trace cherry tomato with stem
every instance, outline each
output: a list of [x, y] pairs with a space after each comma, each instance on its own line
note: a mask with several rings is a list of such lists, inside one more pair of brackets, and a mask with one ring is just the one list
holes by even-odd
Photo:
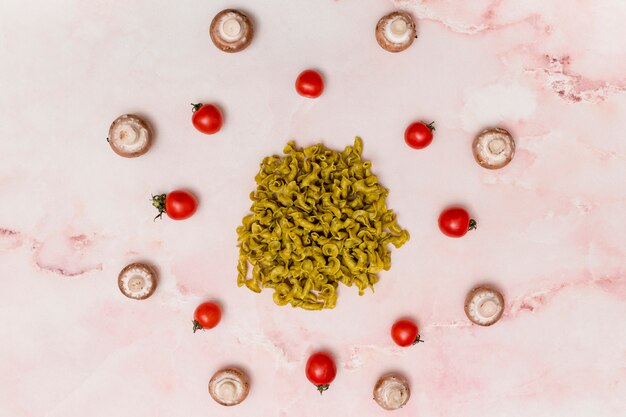
[[464, 209], [460, 207], [451, 207], [443, 210], [439, 217], [438, 222], [440, 230], [447, 236], [457, 238], [464, 236], [469, 231], [477, 228], [477, 222], [473, 219], [471, 219], [468, 212]]
[[332, 383], [336, 376], [337, 370], [336, 365], [332, 357], [327, 352], [314, 352], [309, 358], [306, 364], [306, 376], [311, 383], [313, 383], [321, 394], [329, 388], [330, 383]]
[[180, 190], [176, 190], [166, 194], [152, 195], [152, 205], [160, 212], [155, 216], [154, 221], [158, 218], [162, 218], [162, 214], [165, 213], [173, 220], [183, 220], [192, 216], [196, 211], [198, 204], [196, 197], [188, 191]]
[[212, 104], [192, 103], [193, 108], [192, 119], [192, 123], [197, 130], [208, 135], [216, 133], [221, 129], [223, 122], [222, 114], [219, 108]]
[[194, 312], [193, 329], [194, 334], [198, 330], [203, 329], [203, 330], [215, 328], [219, 323], [221, 319], [221, 308], [217, 303], [213, 302], [204, 302], [198, 306]]
[[324, 82], [322, 77], [320, 73], [314, 70], [309, 69], [302, 72], [297, 78], [295, 84], [296, 91], [302, 96], [309, 98], [315, 98], [319, 97], [322, 93], [324, 89]]
[[401, 319], [394, 323], [391, 329], [391, 336], [395, 343], [400, 346], [405, 347], [417, 344], [421, 342], [425, 342], [421, 338], [418, 331], [418, 327], [416, 323], [410, 320], [406, 319]]
[[427, 124], [421, 121], [413, 123], [409, 125], [405, 131], [404, 137], [406, 142], [408, 146], [414, 149], [422, 149], [428, 146], [432, 142], [433, 138], [433, 133], [435, 130], [434, 121]]

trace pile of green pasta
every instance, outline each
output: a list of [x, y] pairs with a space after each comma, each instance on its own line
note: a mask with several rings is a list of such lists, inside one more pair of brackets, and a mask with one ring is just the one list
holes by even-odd
[[[353, 146], [347, 146], [343, 152], [334, 151], [319, 144], [301, 149], [291, 140], [284, 149], [284, 156], [269, 156], [262, 161], [259, 173], [255, 178], [257, 186], [250, 196], [252, 201], [251, 214], [244, 217], [242, 226], [237, 228], [240, 253], [238, 264], [238, 286], [244, 285], [255, 292], [261, 292], [262, 288], [272, 288], [274, 303], [312, 310], [335, 307], [337, 299], [337, 287], [340, 282], [347, 286], [357, 286], [360, 296], [378, 281], [377, 272], [391, 268], [391, 256], [387, 243], [400, 247], [409, 239], [409, 233], [397, 224], [395, 214], [385, 206], [388, 190], [378, 183], [377, 177], [371, 173], [371, 162], [361, 160], [362, 142], [357, 136]], [[253, 269], [249, 275], [249, 263]]]

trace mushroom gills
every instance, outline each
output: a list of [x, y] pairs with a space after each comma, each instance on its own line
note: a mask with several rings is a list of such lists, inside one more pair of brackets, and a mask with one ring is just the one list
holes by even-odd
[[408, 383], [404, 377], [394, 374], [389, 374], [380, 378], [376, 384], [374, 390], [374, 399], [381, 407], [387, 410], [394, 410], [403, 407], [408, 401], [410, 397], [410, 389]]
[[149, 150], [152, 140], [152, 132], [150, 126], [147, 121], [136, 115], [132, 114], [123, 114], [115, 119], [110, 126], [107, 141], [114, 152], [120, 156], [127, 158], [131, 158], [140, 156], [144, 154]]
[[211, 39], [217, 48], [225, 52], [233, 53], [241, 51], [247, 47], [251, 42], [254, 36], [254, 22], [244, 13], [235, 9], [225, 9], [218, 13], [213, 19], [210, 26], [209, 32]]
[[400, 52], [405, 50], [411, 46], [416, 36], [416, 24], [412, 16], [406, 12], [402, 11], [395, 11], [380, 18], [376, 26], [375, 33], [376, 40], [382, 48], [389, 52]]
[[126, 266], [120, 273], [118, 280], [118, 284], [120, 289], [124, 295], [130, 298], [142, 300], [149, 297], [154, 292], [156, 285], [156, 277], [154, 271], [148, 265], [137, 263]]
[[133, 121], [129, 120], [129, 121], [121, 123], [117, 128], [113, 130], [113, 139], [119, 148], [127, 152], [136, 152], [145, 146], [148, 141], [148, 129], [138, 125]]
[[245, 373], [238, 369], [232, 368], [228, 368], [220, 371], [216, 372], [209, 382], [209, 392], [212, 398], [221, 405], [228, 406], [236, 405], [240, 403], [247, 397], [249, 389], [248, 379]]
[[411, 31], [409, 30], [409, 26], [405, 18], [401, 16], [397, 16], [396, 18], [388, 22], [385, 28], [385, 36], [389, 42], [397, 44], [402, 44], [408, 41], [411, 35]]
[[515, 150], [515, 143], [509, 132], [501, 128], [489, 128], [481, 132], [475, 139], [473, 145], [473, 151], [476, 161], [482, 166], [489, 169], [496, 169], [501, 168], [508, 164], [513, 158]]
[[488, 326], [493, 324], [499, 320], [503, 312], [504, 306], [504, 301], [502, 295], [497, 291], [493, 289], [484, 287], [478, 287], [470, 292], [467, 299], [465, 309], [467, 316], [473, 323], [484, 326]]

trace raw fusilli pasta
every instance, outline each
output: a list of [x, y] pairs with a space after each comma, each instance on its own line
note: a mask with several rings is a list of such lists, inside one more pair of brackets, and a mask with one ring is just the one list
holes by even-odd
[[276, 304], [315, 310], [335, 307], [337, 299], [337, 287], [340, 282], [347, 286], [357, 286], [360, 296], [378, 281], [377, 272], [391, 267], [391, 255], [387, 248], [388, 242], [399, 248], [409, 239], [409, 233], [396, 223], [396, 215], [385, 206], [388, 192], [371, 172], [371, 162], [361, 160], [362, 142], [357, 136], [353, 146], [347, 146], [343, 152], [332, 151], [320, 144], [301, 149], [291, 140], [284, 149], [284, 156], [269, 156], [262, 161], [259, 172], [255, 178], [257, 186], [250, 196], [252, 201], [251, 214], [247, 215], [237, 229], [240, 252], [238, 264], [238, 284], [259, 293], [264, 288], [274, 288], [273, 298]]

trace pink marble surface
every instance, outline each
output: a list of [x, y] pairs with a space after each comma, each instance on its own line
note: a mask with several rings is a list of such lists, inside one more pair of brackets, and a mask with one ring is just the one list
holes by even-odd
[[[28, 2], [6, 0], [0, 3], [0, 294], [0, 413], [3, 417], [314, 416], [383, 416], [370, 396], [376, 377], [389, 370], [402, 370], [412, 382], [413, 398], [396, 416], [626, 416], [626, 186], [626, 57], [625, 2], [621, 0], [576, 1], [332, 1], [176, 2], [159, 0]], [[260, 158], [280, 150], [290, 137], [305, 145], [320, 141], [341, 149], [358, 134], [364, 138], [366, 156], [390, 192], [390, 203], [413, 238], [405, 247], [393, 251], [393, 270], [383, 273], [374, 295], [359, 296], [351, 289], [342, 289], [336, 310], [312, 313], [274, 306], [269, 291], [260, 296], [236, 287], [236, 228], [249, 206], [248, 196]], [[222, 7], [244, 6], [258, 22], [257, 38], [246, 52], [229, 56], [212, 47], [207, 32], [209, 21]], [[135, 160], [120, 159], [104, 142], [110, 121], [126, 111], [148, 116], [156, 131], [156, 144], [147, 155]], [[474, 133], [496, 123], [513, 131], [519, 151], [510, 166], [489, 173], [474, 162], [469, 148]], [[409, 9], [419, 20], [419, 39], [404, 53], [392, 55], [379, 48], [372, 33], [377, 19], [395, 7]], [[462, 309], [465, 294], [474, 284], [487, 281], [502, 287], [506, 300], [505, 317], [492, 328], [470, 327]], [[244, 404], [228, 409], [215, 404], [207, 394], [206, 384], [215, 369], [232, 363], [248, 370], [254, 387]], [[201, 208], [191, 220], [153, 222], [149, 195], [177, 187], [189, 187], [200, 196]], [[122, 297], [115, 276], [126, 263], [147, 259], [159, 267], [160, 283], [153, 297], [140, 303]], [[321, 398], [303, 375], [307, 354], [318, 348], [330, 349], [337, 356], [339, 371], [335, 384]], [[479, 230], [458, 241], [442, 236], [435, 225], [439, 210], [450, 203], [463, 203], [477, 216]], [[218, 135], [206, 138], [191, 127], [189, 102], [199, 100], [216, 101], [224, 108], [227, 123]], [[426, 343], [411, 349], [395, 348], [387, 334], [392, 321], [407, 314], [418, 319]], [[213, 331], [193, 335], [189, 321], [196, 304], [214, 297], [225, 306], [223, 323]], [[420, 118], [437, 121], [436, 139], [427, 150], [410, 152], [401, 139], [406, 124]], [[328, 87], [321, 99], [310, 101], [296, 95], [291, 84], [300, 70], [312, 66], [324, 71]]]

